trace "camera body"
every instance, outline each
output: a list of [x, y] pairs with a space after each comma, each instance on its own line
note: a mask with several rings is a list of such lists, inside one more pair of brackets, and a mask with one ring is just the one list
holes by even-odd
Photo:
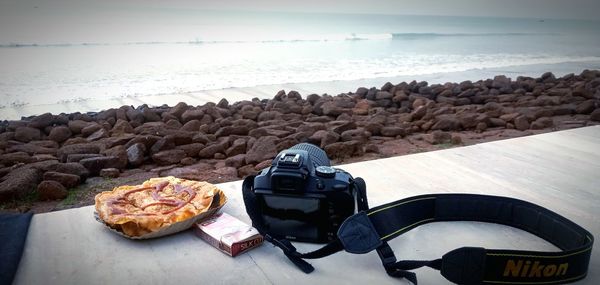
[[308, 242], [323, 243], [333, 240], [341, 223], [356, 211], [356, 190], [353, 183], [353, 177], [345, 171], [331, 167], [329, 161], [323, 150], [311, 144], [303, 143], [281, 152], [273, 161], [271, 166], [261, 171], [254, 181], [254, 191], [258, 208], [261, 214], [261, 223], [266, 232], [275, 237]]

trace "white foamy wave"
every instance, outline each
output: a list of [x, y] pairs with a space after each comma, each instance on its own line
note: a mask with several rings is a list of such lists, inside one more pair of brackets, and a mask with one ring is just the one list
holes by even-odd
[[344, 41], [367, 40], [390, 40], [394, 38], [394, 34], [388, 33], [364, 34], [351, 33], [349, 34], [324, 34], [292, 35], [262, 36], [256, 36], [251, 39], [235, 39], [223, 37], [215, 38], [198, 38], [188, 41], [147, 41], [125, 42], [94, 42], [72, 43], [0, 43], [0, 48], [25, 48], [48, 47], [63, 47], [86, 46], [108, 46], [131, 45], [184, 45], [207, 44], [251, 43], [272, 43], [319, 42], [335, 42]]

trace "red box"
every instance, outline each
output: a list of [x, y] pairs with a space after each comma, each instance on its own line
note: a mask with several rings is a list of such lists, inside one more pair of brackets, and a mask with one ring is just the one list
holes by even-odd
[[223, 252], [233, 257], [258, 246], [262, 244], [263, 238], [255, 228], [226, 213], [221, 213], [194, 225], [194, 230], [198, 236]]

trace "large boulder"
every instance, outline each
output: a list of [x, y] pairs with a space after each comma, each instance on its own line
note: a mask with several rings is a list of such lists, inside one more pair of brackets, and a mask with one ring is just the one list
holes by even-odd
[[25, 142], [29, 142], [35, 140], [40, 140], [41, 138], [41, 132], [40, 130], [36, 128], [26, 127], [20, 127], [15, 130], [14, 138], [18, 141]]
[[38, 199], [43, 201], [48, 200], [60, 200], [66, 198], [68, 194], [68, 192], [63, 185], [55, 181], [49, 180], [43, 181], [37, 186]]
[[98, 175], [101, 169], [108, 168], [117, 168], [122, 167], [122, 163], [120, 158], [115, 156], [106, 156], [104, 157], [98, 157], [82, 159], [79, 163], [85, 167], [89, 171], [91, 175]]
[[14, 170], [2, 178], [3, 182], [0, 182], [0, 202], [4, 202], [15, 198], [19, 198], [24, 196], [34, 191], [37, 185], [41, 179], [41, 171], [37, 169], [33, 168], [20, 168]]
[[89, 177], [90, 173], [87, 168], [85, 168], [82, 164], [72, 162], [74, 163], [61, 163], [57, 165], [54, 171], [58, 172], [63, 173], [78, 175], [80, 178], [80, 182], [83, 182]]
[[430, 128], [433, 130], [451, 131], [455, 130], [459, 130], [461, 126], [461, 122], [459, 120], [455, 115], [441, 115], [439, 116], [438, 116], [436, 121], [432, 127]]
[[131, 166], [135, 167], [139, 166], [143, 164], [146, 150], [146, 146], [144, 144], [140, 143], [136, 143], [127, 148], [126, 150], [128, 162]]
[[66, 189], [75, 187], [80, 184], [80, 180], [81, 180], [80, 176], [73, 174], [69, 174], [52, 171], [47, 171], [49, 172], [44, 173], [43, 178], [45, 180], [50, 180], [58, 182], [64, 186]]
[[8, 153], [0, 155], [0, 164], [6, 165], [8, 166], [13, 165], [19, 163], [25, 163], [25, 164], [29, 163], [34, 162], [34, 158], [29, 155], [28, 153], [24, 152], [16, 152], [12, 153]]
[[156, 164], [161, 165], [166, 165], [175, 164], [179, 163], [182, 159], [186, 157], [186, 155], [185, 151], [178, 149], [172, 149], [174, 150], [169, 150], [161, 151], [152, 155], [152, 158]]
[[55, 148], [51, 148], [36, 144], [32, 143], [28, 143], [26, 144], [21, 144], [12, 146], [8, 148], [9, 153], [10, 152], [25, 152], [31, 155], [41, 154], [45, 154], [56, 155], [57, 151], [57, 149]]
[[68, 122], [68, 126], [70, 130], [73, 134], [80, 134], [84, 128], [88, 126], [91, 123], [81, 120], [73, 120]]
[[45, 113], [35, 117], [29, 122], [28, 126], [34, 128], [42, 129], [52, 124], [54, 117], [51, 113]]
[[327, 153], [328, 157], [333, 159], [338, 158], [343, 158], [350, 157], [356, 154], [362, 154], [363, 150], [362, 149], [362, 143], [358, 141], [347, 141], [345, 142], [339, 142], [330, 144], [324, 147], [325, 152]]
[[199, 151], [198, 156], [201, 158], [213, 158], [216, 153], [224, 153], [226, 149], [226, 144], [222, 143], [215, 143], [205, 147], [201, 150]]
[[71, 131], [68, 127], [64, 126], [57, 126], [52, 129], [48, 137], [48, 139], [49, 139], [56, 142], [61, 143], [65, 141], [72, 136], [72, 132]]
[[278, 137], [272, 136], [265, 136], [257, 139], [252, 146], [248, 151], [246, 155], [246, 163], [251, 164], [255, 164], [261, 162], [265, 160], [274, 158], [277, 154], [276, 146], [279, 141]]
[[59, 160], [64, 162], [67, 161], [67, 157], [71, 154], [99, 154], [100, 152], [100, 148], [98, 145], [94, 144], [72, 144], [74, 145], [70, 145], [64, 146], [58, 150], [57, 157], [58, 155]]
[[112, 136], [115, 136], [134, 132], [134, 130], [130, 123], [128, 121], [119, 119], [120, 120], [117, 120], [111, 131]]

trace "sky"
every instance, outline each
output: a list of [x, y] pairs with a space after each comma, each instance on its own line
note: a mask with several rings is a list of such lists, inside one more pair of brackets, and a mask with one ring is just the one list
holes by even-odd
[[90, 8], [89, 13], [110, 7], [141, 7], [199, 9], [232, 9], [262, 11], [306, 12], [389, 14], [434, 15], [500, 17], [521, 17], [571, 19], [589, 19], [600, 20], [600, 1], [596, 0], [367, 0], [329, 0], [251, 0], [179, 0], [163, 1], [141, 0], [0, 0], [0, 15], [5, 16], [16, 13], [31, 13], [31, 8], [44, 9], [59, 8], [65, 11]]
[[[168, 35], [168, 38], [177, 39], [192, 40], [189, 30], [198, 26], [210, 24], [203, 10], [226, 10], [272, 12], [334, 13], [351, 14], [427, 15], [556, 19], [600, 20], [600, 0], [417, 0], [337, 0], [333, 1], [321, 0], [177, 0], [165, 1], [139, 0], [0, 0], [0, 44], [17, 43], [97, 42], [105, 40], [109, 41], [152, 40], [158, 35]], [[214, 21], [213, 25], [225, 26], [229, 23]]]

